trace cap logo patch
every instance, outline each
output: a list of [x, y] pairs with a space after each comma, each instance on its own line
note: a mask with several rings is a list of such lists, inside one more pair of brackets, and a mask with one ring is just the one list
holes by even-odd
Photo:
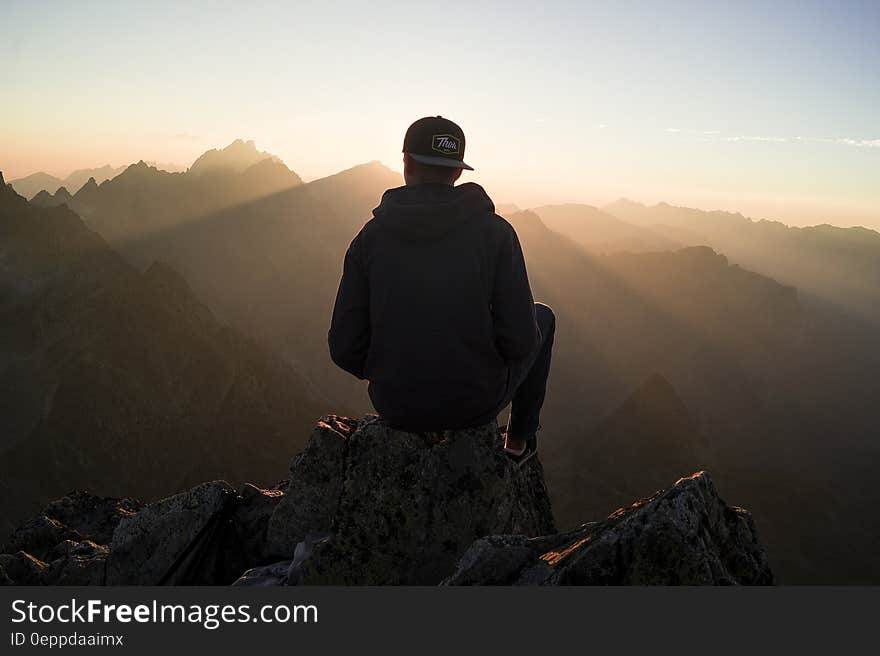
[[432, 150], [437, 151], [445, 155], [449, 155], [458, 154], [460, 151], [460, 142], [458, 138], [452, 135], [446, 134], [440, 134], [438, 135], [433, 135], [432, 142]]

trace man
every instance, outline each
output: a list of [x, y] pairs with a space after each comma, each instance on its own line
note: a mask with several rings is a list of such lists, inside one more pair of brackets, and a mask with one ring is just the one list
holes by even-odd
[[403, 142], [405, 186], [388, 190], [347, 251], [329, 333], [330, 356], [338, 366], [361, 379], [369, 379], [369, 393], [376, 410], [390, 425], [412, 431], [431, 431], [478, 426], [492, 422], [508, 403], [512, 405], [505, 438], [505, 452], [520, 465], [536, 453], [536, 438], [550, 364], [556, 319], [548, 306], [534, 303], [518, 238], [512, 226], [494, 213], [494, 205], [481, 186], [471, 183], [454, 186], [464, 169], [474, 170], [464, 162], [465, 137], [459, 125], [439, 116], [419, 119], [408, 128]]

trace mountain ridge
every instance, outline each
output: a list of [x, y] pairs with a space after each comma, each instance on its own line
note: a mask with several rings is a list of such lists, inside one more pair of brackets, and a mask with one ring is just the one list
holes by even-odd
[[796, 228], [777, 221], [749, 219], [740, 213], [702, 210], [660, 203], [651, 207], [622, 199], [604, 207], [605, 211], [636, 225], [650, 228], [686, 245], [707, 245], [725, 253], [729, 258], [746, 268], [765, 274], [787, 284], [795, 285], [807, 296], [815, 297], [825, 303], [832, 303], [863, 318], [880, 324], [880, 251], [880, 232], [861, 226], [846, 228], [824, 224]]
[[[70, 488], [84, 486], [105, 494], [130, 493], [149, 498], [174, 492], [190, 484], [217, 474], [260, 481], [271, 472], [269, 463], [292, 447], [296, 436], [327, 408], [312, 397], [307, 384], [288, 366], [215, 318], [210, 309], [196, 298], [187, 282], [167, 264], [155, 263], [142, 274], [131, 266], [66, 206], [44, 208], [29, 203], [5, 183], [0, 190], [0, 230], [4, 266], [0, 268], [0, 387], [3, 400], [4, 431], [0, 462], [0, 529], [8, 528], [9, 522]], [[259, 436], [261, 449], [248, 448], [253, 437]]]
[[19, 194], [29, 199], [33, 199], [39, 192], [44, 191], [51, 195], [56, 194], [60, 187], [66, 187], [70, 194], [74, 194], [86, 183], [88, 179], [93, 177], [100, 181], [113, 178], [124, 170], [126, 166], [114, 167], [108, 164], [101, 167], [80, 169], [74, 170], [64, 179], [42, 172], [37, 172], [27, 176], [9, 181]]

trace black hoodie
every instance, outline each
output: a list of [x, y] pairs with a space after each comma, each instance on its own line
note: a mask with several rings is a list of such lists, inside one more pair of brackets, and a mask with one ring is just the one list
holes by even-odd
[[532, 297], [520, 244], [512, 225], [494, 213], [494, 205], [480, 185], [467, 183], [457, 186], [426, 184], [389, 189], [348, 249], [329, 331], [330, 355], [336, 364], [359, 378], [370, 380], [369, 394], [378, 413], [391, 424], [414, 431], [462, 428], [492, 422], [506, 394], [510, 364], [526, 358], [539, 340]]

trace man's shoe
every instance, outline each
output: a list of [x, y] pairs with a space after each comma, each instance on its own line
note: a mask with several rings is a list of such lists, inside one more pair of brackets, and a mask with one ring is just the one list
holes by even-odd
[[531, 443], [527, 443], [523, 450], [518, 455], [505, 447], [505, 453], [518, 469], [521, 467], [537, 454], [537, 446]]
[[516, 466], [518, 468], [525, 464], [530, 459], [537, 454], [537, 444], [536, 437], [533, 436], [525, 441], [525, 446], [519, 450], [511, 449], [506, 446], [506, 429], [503, 433], [505, 437], [505, 441], [504, 452]]

